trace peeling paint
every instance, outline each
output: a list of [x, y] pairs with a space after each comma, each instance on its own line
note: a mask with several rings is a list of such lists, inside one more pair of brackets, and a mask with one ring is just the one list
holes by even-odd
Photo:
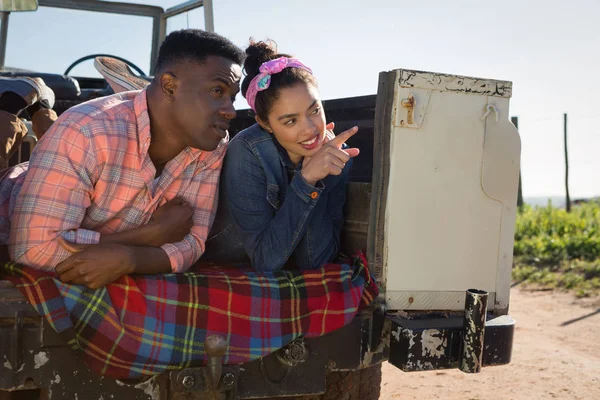
[[422, 357], [435, 357], [439, 358], [444, 357], [446, 348], [448, 344], [446, 339], [440, 330], [436, 329], [430, 329], [422, 331]]
[[6, 361], [3, 365], [5, 368], [10, 369], [12, 370], [12, 366], [9, 360], [6, 360]]
[[57, 384], [59, 384], [61, 382], [61, 378], [59, 374], [57, 372], [53, 380], [50, 380], [50, 385]]
[[432, 363], [430, 362], [423, 362], [420, 360], [415, 361], [417, 362], [409, 362], [407, 363], [407, 367], [411, 369], [413, 371], [422, 371], [433, 370], [435, 369]]
[[487, 299], [487, 292], [475, 290], [468, 290], [465, 302], [465, 311], [463, 323], [464, 328], [463, 339], [460, 362], [460, 368], [463, 372], [474, 373], [481, 371], [484, 346], [484, 337], [486, 317]]
[[48, 357], [47, 356], [46, 352], [40, 352], [34, 356], [34, 369], [38, 369], [50, 361]]
[[393, 331], [391, 333], [395, 340], [399, 342], [400, 341], [400, 337], [402, 329], [401, 327], [397, 327], [396, 331], [391, 330]]
[[156, 382], [156, 376], [137, 384], [133, 387], [144, 391], [144, 393], [152, 399], [160, 399], [160, 386]]
[[401, 70], [400, 73], [399, 83], [401, 87], [417, 87], [423, 89], [428, 89], [469, 94], [471, 93], [481, 95], [510, 98], [512, 95], [512, 83], [508, 81], [495, 80], [453, 75], [411, 70]]
[[409, 339], [409, 349], [412, 349], [415, 344], [415, 338], [416, 338], [418, 334], [416, 333], [412, 334], [410, 331], [406, 330], [404, 332], [405, 336]]

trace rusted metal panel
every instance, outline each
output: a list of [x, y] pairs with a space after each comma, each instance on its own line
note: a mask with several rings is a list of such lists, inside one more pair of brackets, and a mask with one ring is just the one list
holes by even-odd
[[14, 316], [16, 312], [20, 312], [24, 319], [31, 318], [38, 319], [39, 315], [29, 304], [22, 294], [9, 282], [0, 279], [0, 325], [7, 323], [12, 325]]

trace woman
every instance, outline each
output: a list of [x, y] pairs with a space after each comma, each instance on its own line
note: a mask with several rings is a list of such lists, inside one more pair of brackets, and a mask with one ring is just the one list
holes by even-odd
[[244, 68], [247, 75], [242, 83], [242, 93], [255, 113], [256, 124], [239, 133], [230, 142], [222, 171], [219, 213], [213, 229], [214, 236], [207, 242], [206, 258], [220, 262], [243, 263], [250, 260], [254, 268], [260, 271], [272, 271], [293, 266], [303, 269], [313, 269], [333, 260], [339, 252], [347, 180], [353, 157], [359, 154], [358, 148], [345, 148], [344, 142], [357, 131], [357, 126], [335, 137], [329, 130], [333, 128], [333, 123], [327, 125], [316, 82], [311, 70], [299, 60], [285, 54], [277, 54], [271, 43], [257, 42], [247, 47]]

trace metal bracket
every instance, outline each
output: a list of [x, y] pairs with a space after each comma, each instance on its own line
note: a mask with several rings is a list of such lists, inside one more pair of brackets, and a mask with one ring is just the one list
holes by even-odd
[[217, 386], [213, 388], [210, 368], [206, 367], [188, 368], [171, 372], [169, 376], [171, 389], [174, 392], [194, 392], [221, 393], [227, 394], [227, 398], [234, 398], [233, 394], [235, 390], [238, 379], [238, 370], [232, 367], [222, 366], [222, 374]]
[[[416, 312], [403, 315], [388, 314], [387, 318], [391, 320], [391, 331], [389, 363], [406, 372], [455, 368], [460, 367], [462, 357], [464, 334], [464, 316], [436, 314], [422, 314]], [[485, 327], [482, 333], [483, 340], [481, 366], [505, 365], [509, 363], [511, 359], [515, 321], [510, 315], [495, 317], [490, 315], [485, 323]]]
[[420, 128], [422, 125], [424, 120], [432, 90], [409, 88], [399, 87], [397, 98], [399, 103], [395, 105], [393, 112], [394, 114], [393, 123], [395, 127], [414, 128]]
[[303, 338], [302, 337], [293, 341], [286, 346], [280, 349], [275, 353], [279, 361], [283, 364], [290, 367], [294, 367], [301, 363], [305, 362], [309, 356], [308, 350]]

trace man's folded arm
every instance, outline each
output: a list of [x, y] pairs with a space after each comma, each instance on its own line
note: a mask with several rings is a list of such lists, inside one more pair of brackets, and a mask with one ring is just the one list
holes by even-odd
[[52, 270], [60, 262], [71, 254], [58, 243], [59, 237], [69, 242], [81, 244], [94, 244], [100, 242], [100, 233], [80, 228], [87, 208], [90, 206], [94, 180], [93, 175], [96, 170], [95, 150], [91, 140], [78, 130], [60, 122], [54, 124], [35, 148], [29, 163], [29, 168], [20, 192], [17, 198], [11, 220], [11, 231], [9, 243], [9, 252], [12, 260], [38, 269]]
[[182, 241], [175, 243], [168, 243], [160, 247], [167, 253], [170, 263], [172, 272], [184, 272], [196, 262], [204, 252], [207, 237], [215, 218], [218, 202], [219, 182], [226, 146], [221, 146], [214, 151], [206, 154], [205, 167], [200, 168], [185, 193], [179, 193], [194, 208], [194, 224], [190, 233]]

